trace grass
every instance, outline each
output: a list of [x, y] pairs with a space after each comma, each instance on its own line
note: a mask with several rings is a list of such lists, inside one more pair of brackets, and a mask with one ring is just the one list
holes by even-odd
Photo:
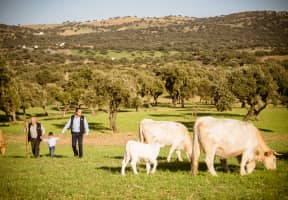
[[[218, 177], [213, 177], [207, 173], [203, 155], [200, 160], [199, 174], [195, 177], [190, 176], [190, 165], [185, 156], [183, 163], [175, 161], [176, 157], [174, 153], [171, 164], [166, 162], [166, 158], [169, 148], [162, 148], [158, 159], [159, 163], [156, 174], [146, 176], [144, 163], [138, 164], [139, 175], [134, 175], [129, 164], [126, 170], [127, 176], [121, 177], [120, 171], [124, 150], [124, 144], [110, 145], [99, 143], [95, 144], [85, 143], [84, 148], [84, 159], [73, 158], [70, 143], [63, 143], [59, 142], [56, 148], [56, 157], [51, 159], [47, 156], [48, 148], [46, 144], [41, 143], [41, 157], [37, 159], [31, 158], [25, 158], [25, 145], [21, 139], [23, 122], [14, 124], [2, 123], [0, 128], [8, 135], [8, 148], [6, 156], [0, 156], [0, 188], [1, 194], [0, 199], [197, 199], [288, 199], [288, 126], [287, 122], [288, 116], [287, 109], [270, 107], [260, 115], [260, 120], [252, 123], [261, 129], [269, 146], [283, 154], [277, 162], [277, 171], [265, 170], [262, 164], [258, 163], [253, 173], [242, 178], [239, 174], [239, 166], [236, 159], [228, 159], [230, 173], [223, 173], [217, 158], [215, 164]], [[137, 125], [142, 118], [152, 118], [158, 120], [170, 120], [182, 122], [192, 131], [195, 117], [191, 115], [192, 109], [191, 105], [184, 109], [178, 108], [174, 109], [160, 106], [155, 108], [143, 109], [139, 113], [129, 109], [119, 113], [117, 122], [120, 132], [124, 135], [137, 133]], [[99, 112], [94, 117], [85, 112], [91, 127], [91, 137], [108, 135], [112, 141], [113, 137], [108, 127], [108, 113]], [[52, 130], [56, 133], [60, 132], [68, 117], [63, 118], [50, 106], [48, 116], [38, 116], [39, 120], [43, 123], [48, 131]], [[213, 107], [205, 106], [197, 106], [198, 116], [207, 115], [222, 117], [241, 119], [245, 113], [245, 110], [237, 108], [230, 112], [218, 113]], [[28, 109], [28, 114], [34, 114], [43, 112], [38, 108]], [[66, 133], [63, 137], [70, 141], [70, 135]], [[84, 140], [90, 140], [88, 135]]]

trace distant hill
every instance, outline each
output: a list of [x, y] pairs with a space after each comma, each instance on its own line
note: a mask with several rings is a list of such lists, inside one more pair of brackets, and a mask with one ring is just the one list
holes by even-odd
[[260, 11], [255, 12], [246, 12], [207, 18], [198, 18], [178, 16], [170, 16], [157, 18], [118, 17], [106, 20], [99, 21], [77, 22], [66, 22], [62, 24], [44, 25], [14, 26], [0, 25], [0, 47], [5, 48], [16, 48], [20, 46], [33, 46], [37, 45], [40, 48], [59, 48], [59, 44], [65, 43], [66, 48], [89, 48], [101, 50], [115, 49], [118, 50], [168, 50], [191, 51], [198, 51], [202, 49], [237, 49], [261, 47], [270, 48], [287, 48], [288, 44], [288, 12]]

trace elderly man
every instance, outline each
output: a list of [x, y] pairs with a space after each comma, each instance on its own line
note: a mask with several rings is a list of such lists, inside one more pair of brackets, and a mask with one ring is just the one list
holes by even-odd
[[37, 158], [39, 155], [40, 148], [41, 136], [45, 134], [45, 130], [41, 123], [37, 122], [37, 119], [34, 117], [31, 118], [31, 123], [29, 123], [27, 129], [28, 127], [28, 142], [31, 142], [31, 146], [32, 152], [35, 158]]
[[[66, 124], [62, 131], [62, 135], [69, 127], [71, 129], [72, 139], [72, 147], [74, 154], [75, 157], [79, 156], [79, 158], [82, 158], [83, 156], [83, 136], [84, 132], [87, 136], [89, 132], [89, 129], [88, 124], [86, 119], [82, 114], [82, 112], [80, 108], [76, 108], [75, 113], [76, 114], [72, 115]], [[76, 146], [77, 144], [78, 141], [78, 145], [79, 153]]]

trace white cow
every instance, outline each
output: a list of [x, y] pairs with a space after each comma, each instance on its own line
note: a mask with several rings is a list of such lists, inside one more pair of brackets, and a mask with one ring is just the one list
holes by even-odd
[[136, 165], [139, 160], [143, 160], [146, 162], [146, 166], [147, 174], [149, 174], [150, 172], [150, 163], [154, 164], [153, 165], [153, 168], [151, 172], [152, 173], [156, 172], [158, 153], [159, 155], [161, 145], [159, 144], [147, 144], [136, 141], [129, 140], [126, 144], [126, 149], [122, 163], [121, 173], [124, 177], [125, 175], [125, 169], [129, 161], [131, 160], [131, 164], [134, 174], [138, 174], [137, 170]]
[[175, 149], [179, 161], [183, 161], [181, 155], [181, 150], [185, 150], [188, 160], [190, 160], [192, 153], [192, 144], [191, 137], [187, 128], [183, 124], [175, 122], [167, 121], [156, 121], [149, 119], [144, 119], [140, 122], [139, 131], [139, 139], [141, 142], [145, 142], [149, 144], [158, 143], [164, 146], [167, 145], [171, 145], [171, 147], [167, 159], [168, 162], [170, 162], [172, 154]]
[[241, 121], [229, 119], [218, 119], [211, 117], [201, 117], [196, 120], [194, 127], [193, 146], [193, 153], [191, 166], [192, 174], [196, 176], [198, 169], [198, 162], [200, 154], [200, 147], [206, 154], [205, 161], [209, 171], [213, 176], [217, 176], [214, 166], [214, 159], [215, 155], [219, 156], [222, 160], [221, 161], [225, 168], [227, 168], [226, 159], [230, 157], [237, 157], [240, 162], [240, 175], [250, 174], [254, 169], [257, 161], [262, 161], [266, 169], [276, 169], [276, 152], [272, 151], [266, 144], [261, 134], [257, 128], [251, 124]]

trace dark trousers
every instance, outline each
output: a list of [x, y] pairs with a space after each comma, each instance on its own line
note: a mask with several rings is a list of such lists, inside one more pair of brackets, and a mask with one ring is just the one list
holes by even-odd
[[40, 140], [39, 139], [31, 138], [31, 142], [30, 140], [31, 144], [31, 146], [32, 152], [34, 156], [34, 157], [38, 157], [39, 156], [39, 152], [40, 148], [39, 150], [40, 142]]
[[49, 151], [51, 159], [53, 156], [54, 158], [55, 146], [51, 146], [53, 147], [49, 147]]
[[[74, 156], [78, 156], [79, 154], [80, 159], [83, 155], [83, 135], [80, 133], [72, 133], [72, 147], [74, 154]], [[78, 141], [78, 146], [79, 152], [78, 152], [76, 144], [77, 144]]]

